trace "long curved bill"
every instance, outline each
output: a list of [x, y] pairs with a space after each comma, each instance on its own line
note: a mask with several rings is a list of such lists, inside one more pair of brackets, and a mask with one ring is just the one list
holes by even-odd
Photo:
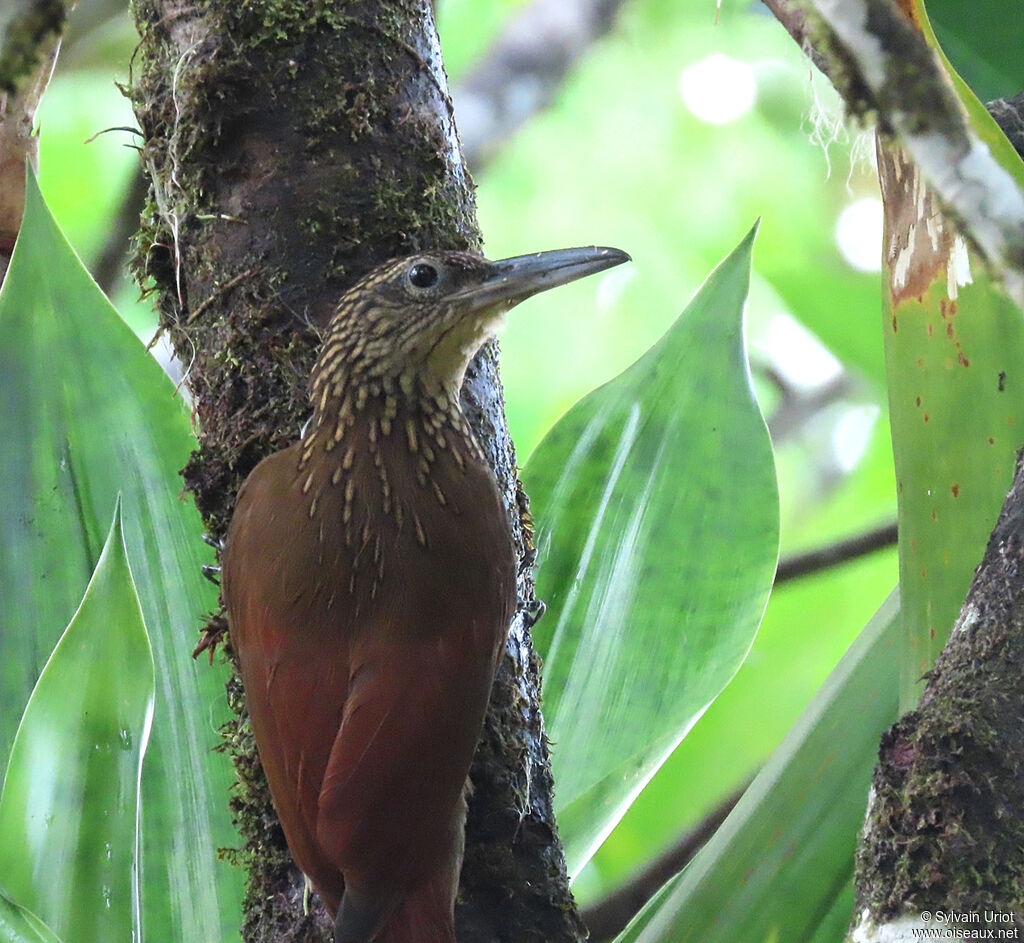
[[546, 251], [490, 262], [490, 274], [481, 282], [466, 290], [461, 296], [473, 310], [495, 307], [509, 308], [536, 294], [605, 270], [631, 260], [628, 254], [616, 248], [604, 247], [583, 247]]

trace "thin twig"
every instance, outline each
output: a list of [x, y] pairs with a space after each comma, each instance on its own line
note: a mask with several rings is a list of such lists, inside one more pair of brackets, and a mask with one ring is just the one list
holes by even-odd
[[194, 321], [215, 301], [221, 298], [228, 292], [242, 282], [260, 271], [259, 267], [253, 267], [242, 272], [221, 285], [191, 313], [185, 323], [190, 324]]
[[776, 446], [806, 429], [809, 422], [820, 413], [837, 403], [850, 399], [858, 392], [857, 386], [850, 374], [845, 372], [811, 391], [799, 390], [771, 365], [763, 365], [758, 368], [758, 374], [773, 384], [780, 394], [780, 401], [767, 420], [772, 439]]
[[127, 263], [131, 238], [139, 228], [140, 218], [148, 190], [148, 181], [140, 169], [134, 175], [122, 196], [120, 204], [116, 211], [104, 245], [94, 265], [93, 274], [98, 284], [109, 297], [118, 285]]
[[803, 577], [857, 558], [887, 547], [897, 545], [897, 522], [890, 522], [863, 533], [814, 550], [788, 557], [779, 563], [775, 579], [776, 584]]

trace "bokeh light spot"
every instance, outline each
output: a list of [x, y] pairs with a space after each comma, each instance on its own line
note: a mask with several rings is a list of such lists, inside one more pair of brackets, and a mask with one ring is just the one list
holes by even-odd
[[687, 108], [700, 120], [712, 124], [724, 124], [740, 118], [754, 107], [757, 95], [757, 85], [751, 64], [717, 53], [708, 56], [686, 67], [681, 74], [679, 83], [680, 93]]
[[881, 252], [883, 217], [883, 209], [881, 200], [875, 197], [867, 197], [858, 199], [844, 207], [838, 218], [835, 229], [835, 240], [838, 248], [845, 261], [853, 268], [865, 272], [878, 272], [881, 268]]

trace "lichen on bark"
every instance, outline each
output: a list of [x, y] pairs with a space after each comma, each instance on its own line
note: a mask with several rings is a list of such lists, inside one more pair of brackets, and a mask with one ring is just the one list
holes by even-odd
[[[857, 854], [858, 922], [878, 924], [930, 910], [965, 914], [1010, 913], [1016, 927], [1024, 927], [1024, 727], [1024, 683], [1020, 668], [1024, 661], [1024, 470], [1019, 456], [1015, 480], [948, 644], [937, 660], [918, 708], [905, 715], [883, 739], [873, 782], [873, 798]], [[1007, 926], [1001, 920], [988, 926]]]
[[[144, 139], [143, 158], [152, 186], [134, 261], [137, 277], [156, 294], [161, 320], [187, 370], [200, 444], [183, 473], [212, 535], [224, 535], [239, 483], [263, 456], [296, 440], [308, 414], [307, 379], [321, 333], [341, 292], [377, 263], [424, 248], [477, 249], [480, 245], [472, 187], [462, 162], [431, 9], [427, 0], [196, 0], [133, 0], [142, 41], [133, 63], [132, 97]], [[483, 350], [467, 373], [462, 404], [497, 474], [520, 547], [522, 611], [516, 616], [473, 771], [466, 857], [457, 918], [461, 940], [576, 941], [583, 935], [568, 888], [551, 807], [551, 781], [539, 704], [539, 675], [524, 613], [533, 595], [525, 498], [517, 486], [515, 454], [505, 426], [495, 345]], [[236, 855], [250, 871], [243, 936], [247, 941], [326, 940], [327, 925], [320, 907], [303, 916], [301, 879], [290, 864], [244, 717], [244, 693], [235, 677], [228, 698], [240, 717], [226, 726], [226, 746], [235, 761], [239, 784], [232, 803], [246, 846]]]

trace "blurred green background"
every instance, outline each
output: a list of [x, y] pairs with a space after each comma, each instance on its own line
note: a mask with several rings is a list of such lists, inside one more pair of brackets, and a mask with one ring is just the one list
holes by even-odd
[[[883, 381], [879, 282], [881, 218], [871, 136], [845, 125], [837, 96], [759, 2], [725, 0], [717, 14], [713, 0], [635, 0], [623, 6], [617, 27], [579, 62], [551, 109], [537, 116], [484, 167], [474, 169], [481, 221], [491, 258], [568, 245], [608, 244], [630, 251], [635, 263], [531, 301], [513, 314], [501, 344], [508, 415], [522, 464], [548, 427], [581, 396], [628, 366], [661, 335], [709, 271], [761, 216], [748, 321], [755, 379], [776, 445], [781, 494], [783, 556], [895, 519], [896, 504]], [[696, 822], [750, 776], [780, 740], [833, 666], [898, 580], [895, 549], [776, 590], [754, 649], [739, 674], [651, 783], [576, 883], [583, 901], [597, 896]], [[139, 169], [131, 109], [115, 83], [126, 83], [135, 33], [126, 12], [98, 0], [81, 0], [58, 70], [37, 117], [41, 138], [40, 182], [48, 203], [87, 265], [96, 265], [126, 188]], [[438, 0], [439, 27], [452, 86], [475, 63], [520, 3], [509, 0]], [[982, 53], [953, 4], [936, 1], [932, 18], [955, 63], [960, 44], [973, 66], [968, 78], [982, 97], [1015, 93], [1022, 84], [1009, 47]], [[156, 318], [125, 277], [113, 298], [128, 323], [148, 341]]]

